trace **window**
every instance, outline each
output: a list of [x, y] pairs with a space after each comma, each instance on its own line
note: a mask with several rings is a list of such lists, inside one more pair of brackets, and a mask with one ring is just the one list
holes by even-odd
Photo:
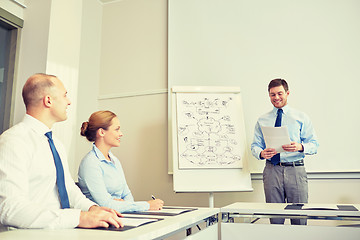
[[0, 9], [0, 134], [4, 131], [9, 128], [12, 122], [12, 101], [15, 71], [16, 51], [18, 39], [18, 33], [20, 28], [22, 27], [23, 21], [10, 13], [1, 8]]

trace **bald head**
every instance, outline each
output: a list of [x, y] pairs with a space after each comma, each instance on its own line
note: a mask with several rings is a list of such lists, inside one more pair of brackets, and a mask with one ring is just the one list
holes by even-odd
[[39, 74], [35, 74], [28, 78], [23, 88], [22, 94], [24, 103], [25, 103], [26, 109], [37, 106], [42, 100], [45, 95], [49, 94], [52, 87], [54, 87], [57, 77], [53, 75], [49, 75], [41, 73], [37, 73]]
[[22, 93], [24, 102], [26, 107], [26, 113], [35, 118], [46, 124], [50, 129], [55, 122], [63, 121], [67, 119], [67, 107], [72, 103], [67, 96], [67, 91], [63, 84], [56, 76], [39, 73], [29, 77], [24, 86]]

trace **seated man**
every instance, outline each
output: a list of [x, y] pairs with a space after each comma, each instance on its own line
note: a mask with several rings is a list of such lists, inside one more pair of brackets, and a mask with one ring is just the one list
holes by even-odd
[[119, 227], [123, 226], [119, 218], [120, 214], [109, 208], [100, 207], [86, 198], [72, 180], [68, 167], [65, 149], [57, 139], [52, 137], [51, 129], [54, 123], [66, 120], [67, 116], [66, 109], [71, 103], [67, 96], [67, 92], [61, 81], [55, 76], [44, 74], [35, 74], [28, 79], [24, 85], [22, 94], [26, 109], [26, 114], [23, 121], [4, 132], [0, 137], [0, 224], [21, 228], [71, 228], [78, 227], [89, 228], [114, 226]]

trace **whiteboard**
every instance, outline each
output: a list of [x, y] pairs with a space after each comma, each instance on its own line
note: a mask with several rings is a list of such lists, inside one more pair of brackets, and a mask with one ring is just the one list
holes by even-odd
[[194, 86], [175, 86], [171, 89], [172, 107], [172, 117], [171, 124], [172, 138], [173, 179], [175, 192], [211, 192], [234, 191], [252, 191], [250, 173], [247, 163], [248, 152], [240, 91], [240, 87]]
[[[319, 140], [318, 154], [304, 157], [306, 169], [308, 173], [360, 172], [360, 157], [353, 151], [357, 149], [360, 132], [360, 104], [358, 91], [360, 87], [360, 49], [359, 45], [360, 39], [360, 1], [347, 0], [337, 1], [320, 0], [316, 1], [258, 0], [251, 1], [245, 0], [169, 0], [168, 82], [169, 92], [172, 86], [188, 85], [241, 86], [241, 92], [248, 147], [253, 140], [255, 123], [259, 117], [273, 108], [268, 96], [267, 85], [273, 78], [283, 78], [288, 82], [290, 93], [288, 100], [289, 106], [304, 112], [310, 117]], [[266, 163], [250, 156], [249, 161], [251, 173], [261, 173]]]

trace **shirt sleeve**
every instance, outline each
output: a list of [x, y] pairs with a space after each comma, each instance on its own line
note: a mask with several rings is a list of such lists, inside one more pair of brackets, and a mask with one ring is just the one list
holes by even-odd
[[122, 212], [143, 211], [148, 210], [150, 206], [148, 202], [134, 202], [130, 191], [128, 187], [127, 187], [125, 199], [123, 198], [126, 201], [118, 201], [113, 199], [117, 197], [114, 197], [108, 192], [104, 181], [102, 169], [96, 161], [91, 161], [91, 159], [85, 159], [80, 166], [79, 171], [79, 176], [85, 184], [95, 202], [101, 206], [109, 207], [118, 211], [118, 212]]
[[132, 194], [127, 184], [125, 184], [124, 190], [123, 190], [121, 195], [119, 192], [118, 196], [126, 201], [129, 201], [134, 202], [134, 199]]
[[314, 129], [312, 123], [308, 117], [306, 115], [300, 134], [301, 143], [302, 143], [304, 149], [304, 153], [308, 155], [312, 155], [317, 153], [317, 150], [319, 146], [319, 143]]
[[70, 204], [71, 207], [76, 209], [80, 209], [83, 211], [88, 211], [90, 207], [97, 204], [93, 202], [87, 198], [85, 196], [81, 191], [76, 185], [74, 182], [75, 181], [73, 181], [66, 185], [66, 186], [68, 193]]
[[260, 154], [266, 147], [265, 143], [261, 129], [259, 122], [257, 122], [255, 126], [254, 132], [254, 136], [253, 141], [251, 145], [251, 151], [253, 156], [259, 160], [264, 160], [260, 158]]
[[80, 214], [80, 209], [50, 209], [43, 206], [39, 203], [32, 202], [29, 196], [29, 190], [28, 170], [29, 158], [31, 155], [31, 147], [17, 138], [6, 138], [0, 137], [0, 223], [4, 225], [12, 226], [20, 228], [74, 228], [79, 224]]

